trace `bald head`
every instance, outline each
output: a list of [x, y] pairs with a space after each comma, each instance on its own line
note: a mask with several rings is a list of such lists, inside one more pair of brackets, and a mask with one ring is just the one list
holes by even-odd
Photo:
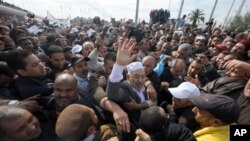
[[155, 65], [155, 58], [151, 56], [147, 56], [143, 58], [142, 62], [150, 62], [150, 63]]
[[67, 74], [60, 74], [56, 79], [54, 85], [54, 94], [57, 106], [57, 111], [59, 111], [59, 112], [69, 105], [76, 102], [78, 98], [78, 94], [77, 96], [78, 91], [77, 86], [77, 82], [73, 75]]
[[171, 75], [172, 73], [172, 76], [176, 78], [180, 76], [183, 72], [184, 69], [185, 71], [185, 63], [183, 59], [173, 59], [169, 64]]
[[75, 86], [76, 86], [77, 82], [74, 76], [73, 76], [69, 74], [61, 74], [58, 76], [57, 77], [55, 80], [54, 84], [56, 85], [59, 84], [57, 85], [66, 84], [71, 84]]

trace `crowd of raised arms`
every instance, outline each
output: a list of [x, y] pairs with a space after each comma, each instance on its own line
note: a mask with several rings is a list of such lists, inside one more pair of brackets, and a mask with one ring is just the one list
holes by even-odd
[[[250, 125], [250, 31], [239, 32], [239, 28], [232, 31], [225, 30], [208, 23], [206, 28], [193, 28], [185, 24], [184, 17], [174, 24], [160, 21], [148, 23], [143, 21], [135, 24], [130, 20], [111, 21], [89, 20], [85, 22], [80, 20], [71, 21], [70, 26], [63, 27], [50, 25], [48, 20], [44, 19], [41, 23], [37, 22], [32, 18], [24, 22], [19, 21], [14, 24], [6, 24], [2, 21], [0, 28], [0, 141], [7, 141], [196, 141], [230, 141], [229, 128], [231, 124]], [[41, 28], [47, 26], [42, 30], [34, 31], [34, 25]]]

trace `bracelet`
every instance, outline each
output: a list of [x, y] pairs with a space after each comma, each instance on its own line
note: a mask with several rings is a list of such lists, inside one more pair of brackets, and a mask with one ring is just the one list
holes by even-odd
[[151, 84], [153, 83], [149, 80], [147, 80], [144, 85], [146, 87]]
[[11, 105], [18, 106], [20, 102], [17, 100], [10, 100], [8, 103], [8, 105]]

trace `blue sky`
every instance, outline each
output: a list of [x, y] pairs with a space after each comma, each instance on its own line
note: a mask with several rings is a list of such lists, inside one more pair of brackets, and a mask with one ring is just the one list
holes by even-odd
[[[92, 17], [97, 15], [103, 18], [109, 20], [111, 16], [119, 19], [124, 18], [128, 19], [130, 18], [134, 19], [135, 15], [136, 4], [136, 0], [3, 0], [8, 2], [24, 8], [37, 14], [41, 16], [46, 16], [47, 12], [45, 11], [49, 10], [51, 14], [55, 17], [60, 18], [66, 18], [71, 14], [71, 18], [78, 16], [88, 17]], [[149, 13], [151, 9], [158, 9], [162, 8], [165, 9], [169, 9], [171, 13], [171, 18], [177, 18], [180, 6], [181, 0], [140, 0], [139, 17], [141, 19], [149, 20]], [[215, 0], [185, 0], [181, 16], [182, 15], [185, 14], [187, 15], [191, 11], [198, 8], [204, 11], [205, 15], [205, 22], [209, 19]], [[233, 1], [234, 0], [218, 0], [217, 6], [214, 13], [214, 17], [215, 21], [219, 24], [223, 24], [223, 23]], [[233, 17], [237, 11], [239, 7], [242, 0], [235, 0], [234, 5], [229, 17]], [[250, 0], [246, 0], [245, 4], [242, 10], [241, 14], [243, 14], [250, 10]]]

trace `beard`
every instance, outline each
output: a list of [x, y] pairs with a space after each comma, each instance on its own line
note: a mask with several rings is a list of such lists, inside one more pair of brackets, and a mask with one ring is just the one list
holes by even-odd
[[131, 86], [137, 90], [140, 91], [144, 86], [144, 84], [137, 84], [130, 82]]
[[72, 101], [68, 99], [62, 98], [64, 99], [56, 100], [56, 111], [60, 112], [64, 109], [71, 104], [72, 104], [76, 101]]

